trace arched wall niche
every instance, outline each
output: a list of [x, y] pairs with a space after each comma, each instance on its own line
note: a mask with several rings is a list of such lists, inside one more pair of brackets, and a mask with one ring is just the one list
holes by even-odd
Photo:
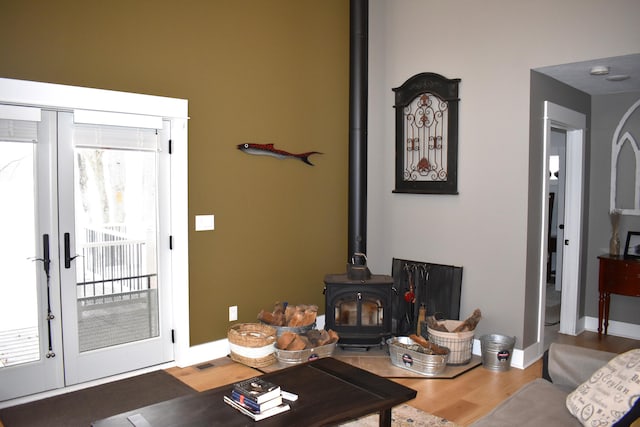
[[[619, 211], [623, 215], [640, 215], [640, 98], [627, 111], [623, 116], [617, 126], [612, 139], [611, 178], [611, 188], [610, 211]], [[634, 177], [634, 179], [625, 179], [621, 177]]]

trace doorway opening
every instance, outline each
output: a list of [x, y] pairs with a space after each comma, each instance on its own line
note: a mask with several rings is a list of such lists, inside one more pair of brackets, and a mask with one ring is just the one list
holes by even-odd
[[545, 323], [545, 348], [553, 341], [559, 332], [560, 323], [562, 281], [562, 265], [564, 245], [558, 243], [564, 241], [564, 211], [566, 171], [565, 157], [566, 145], [566, 132], [562, 129], [552, 128], [548, 158], [548, 218], [547, 249]]
[[[545, 111], [543, 152], [542, 215], [544, 219], [541, 231], [541, 244], [539, 296], [540, 318], [538, 342], [548, 345], [546, 334], [546, 316], [548, 280], [553, 276], [560, 286], [559, 333], [576, 335], [578, 330], [579, 276], [582, 218], [582, 199], [584, 155], [584, 137], [586, 125], [585, 115], [550, 102], [545, 101], [544, 106]], [[558, 199], [562, 199], [564, 203], [553, 203], [563, 207], [563, 212], [558, 208], [555, 224], [553, 222], [554, 209], [550, 202], [551, 182], [549, 175], [554, 135], [560, 140], [565, 139], [565, 173], [557, 174], [564, 177], [564, 185], [559, 178], [557, 186]], [[551, 236], [554, 231], [556, 246], [554, 253], [550, 251]], [[560, 154], [558, 154], [558, 169], [560, 170]], [[561, 187], [565, 193], [559, 195]], [[556, 292], [555, 282], [552, 290]]]

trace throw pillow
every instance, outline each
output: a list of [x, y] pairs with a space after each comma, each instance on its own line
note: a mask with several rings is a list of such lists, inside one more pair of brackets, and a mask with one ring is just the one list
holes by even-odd
[[635, 349], [617, 356], [604, 366], [596, 371], [592, 376], [575, 390], [567, 396], [566, 403], [568, 409], [585, 427], [598, 426], [602, 427], [609, 426], [618, 426], [618, 421], [622, 421], [622, 425], [630, 425], [634, 420], [624, 415], [635, 413], [632, 408], [636, 407], [640, 399], [640, 349]]

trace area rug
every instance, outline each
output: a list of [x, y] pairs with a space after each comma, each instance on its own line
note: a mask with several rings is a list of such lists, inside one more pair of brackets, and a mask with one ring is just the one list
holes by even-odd
[[173, 398], [195, 393], [196, 391], [163, 370], [145, 374], [44, 399], [0, 410], [0, 419], [5, 427], [49, 427], [53, 426], [78, 427], [89, 427], [93, 421]]
[[[392, 427], [408, 427], [412, 426], [421, 427], [459, 427], [459, 425], [445, 419], [425, 412], [416, 408], [403, 404], [392, 409]], [[341, 424], [341, 427], [375, 427], [379, 426], [379, 414], [372, 414], [347, 423]]]

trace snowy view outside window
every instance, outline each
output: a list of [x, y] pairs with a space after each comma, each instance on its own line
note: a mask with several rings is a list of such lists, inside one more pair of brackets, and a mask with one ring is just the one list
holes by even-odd
[[[158, 336], [157, 269], [156, 237], [157, 233], [157, 154], [156, 150], [116, 149], [97, 149], [93, 147], [77, 147], [75, 151], [75, 182], [76, 260], [79, 348], [81, 352]], [[103, 135], [98, 135], [97, 141], [120, 146], [117, 133], [108, 135], [115, 140], [109, 140]], [[152, 137], [154, 149], [156, 144], [154, 131]], [[144, 141], [135, 144], [144, 145]], [[138, 135], [144, 140], [145, 135]]]
[[113, 279], [132, 278], [156, 273], [155, 239], [156, 235], [156, 163], [155, 153], [120, 150], [98, 150], [91, 148], [77, 148], [75, 164], [76, 175], [75, 184], [76, 238], [77, 254], [84, 258], [76, 265], [77, 283], [100, 282], [77, 287], [78, 298], [138, 290], [144, 287], [139, 280], [108, 280]]
[[[0, 245], [0, 368], [10, 363], [2, 343], [8, 340], [8, 331], [22, 336], [28, 341], [33, 352], [38, 353], [38, 345], [37, 324], [38, 320], [37, 303], [36, 270], [41, 271], [42, 266], [32, 260], [36, 256], [35, 223], [36, 225], [34, 191], [34, 156], [35, 144], [29, 143], [0, 141], [0, 198], [1, 202], [0, 215], [0, 234], [2, 241]], [[33, 357], [33, 353], [28, 359]]]

